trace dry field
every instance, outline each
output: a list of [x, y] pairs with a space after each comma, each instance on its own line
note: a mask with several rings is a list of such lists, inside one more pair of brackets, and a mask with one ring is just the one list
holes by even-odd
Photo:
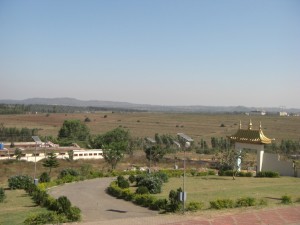
[[[39, 135], [46, 136], [57, 136], [59, 130], [65, 120], [70, 119], [77, 119], [83, 121], [87, 117], [92, 121], [86, 123], [92, 134], [102, 134], [117, 127], [122, 127], [129, 130], [133, 137], [153, 137], [155, 133], [176, 135], [179, 131], [185, 133], [192, 137], [198, 143], [202, 138], [210, 143], [210, 137], [225, 137], [234, 133], [238, 128], [240, 119], [242, 122], [242, 127], [246, 129], [251, 118], [253, 125], [253, 129], [258, 129], [260, 120], [266, 137], [275, 138], [278, 144], [283, 139], [300, 140], [300, 117], [259, 116], [236, 115], [226, 114], [210, 115], [204, 114], [172, 113], [131, 113], [125, 113], [99, 112], [101, 113], [56, 114], [37, 114], [15, 115], [0, 115], [0, 124], [2, 123], [7, 127], [15, 127], [19, 128], [24, 127], [40, 129]], [[222, 123], [226, 127], [220, 127]]]

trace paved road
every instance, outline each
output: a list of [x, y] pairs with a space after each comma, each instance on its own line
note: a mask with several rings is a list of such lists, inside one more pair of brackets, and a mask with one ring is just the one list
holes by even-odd
[[205, 212], [201, 215], [192, 214], [180, 215], [159, 215], [158, 213], [122, 200], [117, 199], [106, 194], [105, 190], [113, 179], [110, 178], [97, 179], [74, 183], [53, 188], [48, 192], [55, 197], [65, 195], [71, 200], [72, 204], [78, 206], [82, 211], [83, 221], [71, 224], [92, 225], [178, 225], [300, 225], [300, 208], [299, 204], [285, 207], [260, 209], [247, 209], [243, 208], [224, 213], [221, 211], [212, 211]]
[[150, 217], [158, 215], [157, 211], [152, 211], [142, 207], [137, 206], [129, 202], [123, 200], [117, 199], [107, 194], [106, 194], [105, 190], [109, 185], [113, 179], [111, 178], [99, 178], [101, 179], [86, 180], [86, 181], [67, 184], [49, 189], [49, 194], [57, 198], [64, 195], [68, 197], [72, 203], [74, 205], [80, 208], [82, 212], [83, 222], [92, 221], [102, 221], [116, 219], [132, 218], [143, 217]]

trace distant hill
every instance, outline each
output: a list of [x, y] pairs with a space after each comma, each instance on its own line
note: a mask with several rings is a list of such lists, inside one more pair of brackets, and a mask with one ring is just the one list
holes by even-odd
[[[28, 98], [30, 99], [18, 100], [0, 100], [0, 104], [10, 104], [33, 105], [59, 105], [63, 106], [86, 107], [95, 107], [111, 109], [123, 109], [148, 111], [165, 112], [173, 112], [208, 113], [237, 113], [248, 112], [258, 110], [254, 107], [236, 106], [202, 106], [198, 105], [188, 106], [172, 106], [156, 105], [140, 104], [136, 104], [125, 102], [104, 101], [96, 100], [80, 100], [73, 98]], [[273, 113], [278, 112], [283, 110], [278, 107], [269, 108], [265, 107], [267, 108], [263, 108], [266, 112]], [[300, 109], [293, 109], [285, 109], [286, 112], [291, 113], [299, 113]], [[261, 107], [258, 108], [261, 109]]]

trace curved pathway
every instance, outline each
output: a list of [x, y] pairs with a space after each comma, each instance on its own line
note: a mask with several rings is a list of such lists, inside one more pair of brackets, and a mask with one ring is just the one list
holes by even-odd
[[52, 188], [47, 192], [56, 198], [60, 196], [67, 196], [72, 203], [74, 205], [80, 208], [82, 212], [82, 218], [83, 222], [88, 221], [100, 221], [116, 219], [133, 218], [142, 217], [146, 217], [158, 215], [158, 212], [149, 210], [145, 208], [135, 205], [133, 203], [118, 199], [107, 194], [105, 190], [113, 180], [113, 178], [100, 178], [98, 179], [88, 180], [80, 182], [72, 183]]
[[105, 190], [113, 179], [111, 178], [102, 178], [98, 179], [90, 180], [75, 183], [67, 184], [50, 189], [48, 193], [57, 198], [63, 195], [67, 196], [74, 205], [79, 207], [82, 211], [83, 220], [78, 224], [91, 225], [141, 225], [300, 225], [300, 205], [284, 206], [279, 208], [251, 209], [242, 209], [225, 213], [221, 211], [216, 211], [210, 215], [206, 212], [201, 215], [192, 214], [180, 215], [159, 215], [156, 211], [152, 211], [142, 207], [137, 206], [132, 203], [112, 197], [105, 192]]

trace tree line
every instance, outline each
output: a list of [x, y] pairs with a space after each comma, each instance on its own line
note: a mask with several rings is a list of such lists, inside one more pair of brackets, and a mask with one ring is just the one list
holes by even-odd
[[128, 112], [141, 111], [143, 110], [138, 110], [121, 108], [117, 108], [97, 107], [90, 106], [88, 107], [75, 106], [53, 105], [47, 105], [33, 104], [29, 105], [19, 104], [0, 104], [0, 114], [17, 114], [34, 113], [38, 112], [39, 113], [77, 113], [84, 112], [111, 111], [123, 111]]

